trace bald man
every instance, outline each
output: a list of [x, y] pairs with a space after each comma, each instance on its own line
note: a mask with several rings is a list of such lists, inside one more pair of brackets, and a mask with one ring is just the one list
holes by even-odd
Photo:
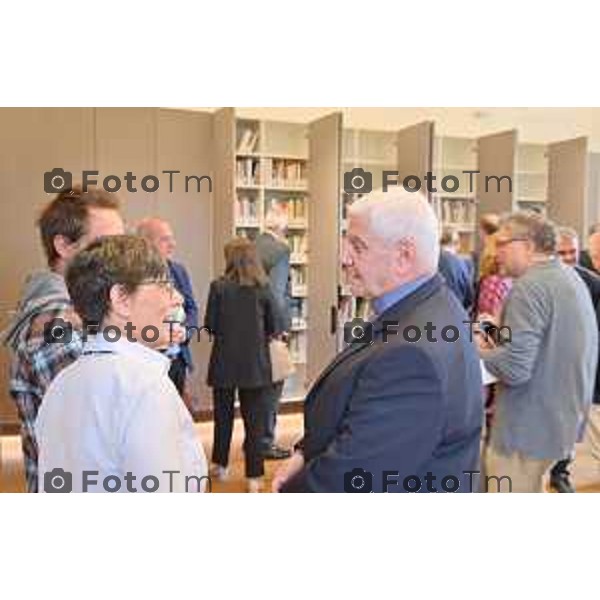
[[[176, 247], [176, 241], [170, 224], [166, 221], [157, 217], [149, 217], [139, 222], [137, 226], [137, 234], [149, 240], [157, 249], [162, 257], [168, 264], [170, 276], [176, 289], [184, 298], [183, 307], [185, 311], [185, 323], [187, 331], [195, 331], [198, 326], [198, 308], [194, 296], [191, 280], [185, 267], [173, 259]], [[171, 363], [169, 374], [179, 393], [183, 398], [187, 371], [192, 369], [192, 358], [188, 339], [181, 344], [170, 349]]]

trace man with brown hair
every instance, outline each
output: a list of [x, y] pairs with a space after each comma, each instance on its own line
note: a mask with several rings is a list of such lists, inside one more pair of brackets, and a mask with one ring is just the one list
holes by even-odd
[[81, 337], [77, 330], [79, 321], [72, 309], [64, 278], [68, 263], [92, 241], [103, 236], [123, 233], [123, 222], [118, 210], [119, 204], [114, 195], [100, 190], [81, 191], [77, 186], [61, 193], [45, 207], [38, 221], [38, 225], [49, 269], [37, 272], [28, 277], [13, 321], [5, 335], [4, 342], [11, 349], [10, 392], [16, 404], [20, 420], [28, 492], [37, 492], [37, 446], [34, 434], [34, 423], [45, 391], [56, 375], [81, 354]]

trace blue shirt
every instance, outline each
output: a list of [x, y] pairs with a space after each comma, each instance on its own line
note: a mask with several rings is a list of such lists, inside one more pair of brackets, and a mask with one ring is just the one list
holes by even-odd
[[[59, 468], [71, 473], [72, 491], [103, 492], [105, 478], [116, 475], [122, 484], [118, 491], [128, 491], [125, 478], [129, 472], [136, 478], [132, 487], [139, 492], [146, 491], [140, 483], [147, 475], [159, 480], [158, 492], [181, 491], [197, 492], [199, 485], [196, 479], [207, 475], [205, 454], [195, 432], [191, 418], [168, 375], [170, 361], [158, 351], [122, 338], [116, 342], [108, 342], [99, 334], [84, 345], [83, 356], [60, 372], [50, 385], [44, 397], [35, 425], [39, 451], [40, 492], [44, 489], [44, 474]], [[94, 475], [87, 478], [89, 484], [85, 491], [83, 471], [94, 471]]]
[[413, 281], [402, 285], [392, 290], [373, 300], [372, 303], [373, 309], [378, 317], [379, 316], [392, 306], [412, 293], [432, 278], [432, 275], [427, 275], [416, 279]]

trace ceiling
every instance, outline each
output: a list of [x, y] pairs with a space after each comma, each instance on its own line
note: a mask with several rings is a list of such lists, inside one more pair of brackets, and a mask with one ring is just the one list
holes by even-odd
[[[308, 122], [337, 110], [343, 113], [345, 126], [370, 129], [397, 130], [424, 120], [434, 120], [436, 124], [435, 130], [437, 135], [465, 137], [474, 137], [509, 129], [518, 129], [520, 142], [547, 143], [582, 136], [588, 136], [590, 150], [600, 152], [600, 108], [461, 108], [399, 108], [389, 107], [373, 108], [351, 107], [279, 107], [275, 108], [261, 107], [236, 108], [237, 115], [245, 117], [298, 122]], [[196, 108], [192, 110], [213, 111], [217, 108]]]

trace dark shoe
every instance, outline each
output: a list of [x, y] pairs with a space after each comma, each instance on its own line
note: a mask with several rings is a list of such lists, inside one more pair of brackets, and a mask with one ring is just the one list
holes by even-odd
[[281, 460], [289, 458], [291, 455], [291, 451], [280, 447], [273, 444], [269, 449], [265, 451], [263, 455], [264, 459], [269, 460]]
[[575, 493], [575, 490], [569, 479], [569, 472], [562, 472], [557, 474], [552, 474], [550, 478], [550, 488], [559, 493]]

